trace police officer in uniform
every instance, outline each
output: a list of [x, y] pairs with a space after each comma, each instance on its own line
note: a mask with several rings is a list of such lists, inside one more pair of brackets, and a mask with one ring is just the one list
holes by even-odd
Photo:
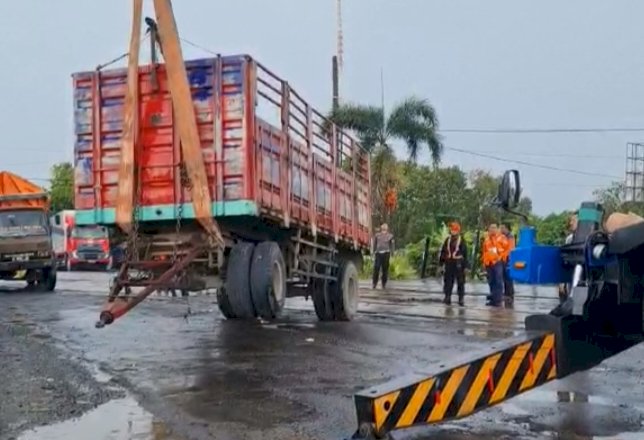
[[390, 258], [394, 250], [394, 236], [389, 231], [387, 224], [382, 224], [380, 228], [380, 232], [376, 233], [373, 239], [372, 246], [372, 253], [374, 256], [374, 264], [372, 281], [373, 289], [376, 289], [379, 277], [379, 273], [382, 273], [382, 288], [386, 290], [386, 286], [388, 279], [388, 274], [389, 270]]

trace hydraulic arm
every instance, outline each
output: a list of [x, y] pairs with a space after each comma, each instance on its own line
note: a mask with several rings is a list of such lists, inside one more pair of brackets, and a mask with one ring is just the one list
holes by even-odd
[[[602, 206], [585, 201], [578, 212], [578, 226], [569, 244], [560, 247], [539, 245], [534, 242], [535, 230], [527, 227], [521, 230], [518, 247], [510, 255], [510, 274], [516, 282], [533, 285], [567, 283], [571, 294], [548, 314], [532, 315], [525, 319], [526, 332], [524, 336], [499, 342], [482, 354], [454, 363], [454, 368], [443, 368], [425, 375], [404, 377], [357, 393], [354, 397], [359, 427], [353, 439], [386, 439], [393, 430], [436, 423], [461, 418], [504, 401], [546, 383], [592, 367], [644, 340], [644, 222], [635, 223], [608, 233], [601, 228]], [[517, 203], [520, 193], [518, 172], [506, 172], [499, 191], [499, 204], [508, 211]], [[513, 175], [517, 186], [510, 188]]]

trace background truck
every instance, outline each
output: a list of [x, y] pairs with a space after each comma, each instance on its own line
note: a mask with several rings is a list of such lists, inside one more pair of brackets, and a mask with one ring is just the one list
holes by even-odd
[[[369, 153], [304, 100], [290, 85], [248, 55], [222, 56], [183, 62], [174, 25], [160, 21], [158, 26], [165, 62], [138, 67], [135, 32], [128, 69], [83, 72], [73, 75], [75, 118], [75, 204], [77, 225], [119, 225], [119, 213], [131, 206], [128, 240], [129, 258], [118, 272], [97, 326], [108, 325], [157, 289], [201, 290], [217, 286], [219, 310], [229, 319], [273, 318], [281, 312], [286, 296], [311, 296], [320, 320], [351, 320], [358, 305], [358, 272], [362, 264], [362, 251], [368, 248], [371, 232], [370, 170]], [[137, 287], [144, 287], [134, 298], [130, 293]], [[157, 31], [155, 23], [151, 28], [153, 42]], [[155, 2], [166, 9], [169, 2]], [[157, 17], [172, 18], [171, 12]]]
[[0, 173], [0, 279], [7, 280], [26, 280], [29, 287], [45, 291], [54, 291], [56, 284], [56, 267], [48, 221], [48, 196], [45, 190], [22, 178], [9, 172], [4, 171]]
[[106, 227], [98, 225], [89, 225], [79, 226], [75, 224], [75, 210], [64, 210], [52, 216], [50, 220], [54, 250], [59, 268], [65, 268], [68, 272], [78, 268], [101, 268], [108, 271], [112, 266], [109, 231]]

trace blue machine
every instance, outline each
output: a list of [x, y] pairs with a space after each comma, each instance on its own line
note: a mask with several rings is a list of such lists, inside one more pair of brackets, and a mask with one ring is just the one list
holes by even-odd
[[535, 285], [539, 285], [557, 284], [566, 281], [561, 252], [561, 248], [557, 246], [541, 245], [536, 242], [536, 228], [527, 226], [520, 229], [518, 238], [517, 247], [510, 253], [509, 264], [509, 273], [511, 278], [518, 283]]
[[601, 267], [609, 263], [610, 259], [606, 254], [608, 247], [607, 237], [599, 231], [603, 210], [600, 204], [593, 202], [584, 202], [577, 212], [578, 222], [571, 243], [561, 246], [540, 245], [536, 241], [536, 231], [534, 227], [527, 226], [520, 229], [517, 246], [510, 254], [509, 261], [509, 275], [516, 283], [535, 285], [543, 285], [565, 283], [570, 283], [575, 265], [581, 265], [587, 267]]

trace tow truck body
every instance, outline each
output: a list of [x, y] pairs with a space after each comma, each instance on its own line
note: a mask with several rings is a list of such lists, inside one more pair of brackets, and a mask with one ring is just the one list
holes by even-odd
[[[560, 247], [539, 245], [534, 240], [536, 230], [528, 226], [521, 229], [517, 248], [509, 255], [510, 276], [518, 283], [533, 285], [554, 285], [566, 282], [570, 287], [570, 294], [548, 313], [528, 316], [525, 321], [526, 333], [520, 337], [501, 341], [480, 355], [469, 355], [461, 361], [456, 361], [453, 368], [443, 368], [425, 375], [403, 377], [357, 393], [354, 398], [359, 426], [353, 439], [389, 439], [391, 431], [461, 418], [499, 403], [551, 381], [588, 369], [644, 340], [644, 221], [606, 233], [602, 228], [603, 209], [600, 204], [585, 201], [578, 210], [579, 223], [571, 243]], [[521, 190], [518, 170], [505, 172], [497, 199], [498, 205], [510, 212], [518, 202]]]

